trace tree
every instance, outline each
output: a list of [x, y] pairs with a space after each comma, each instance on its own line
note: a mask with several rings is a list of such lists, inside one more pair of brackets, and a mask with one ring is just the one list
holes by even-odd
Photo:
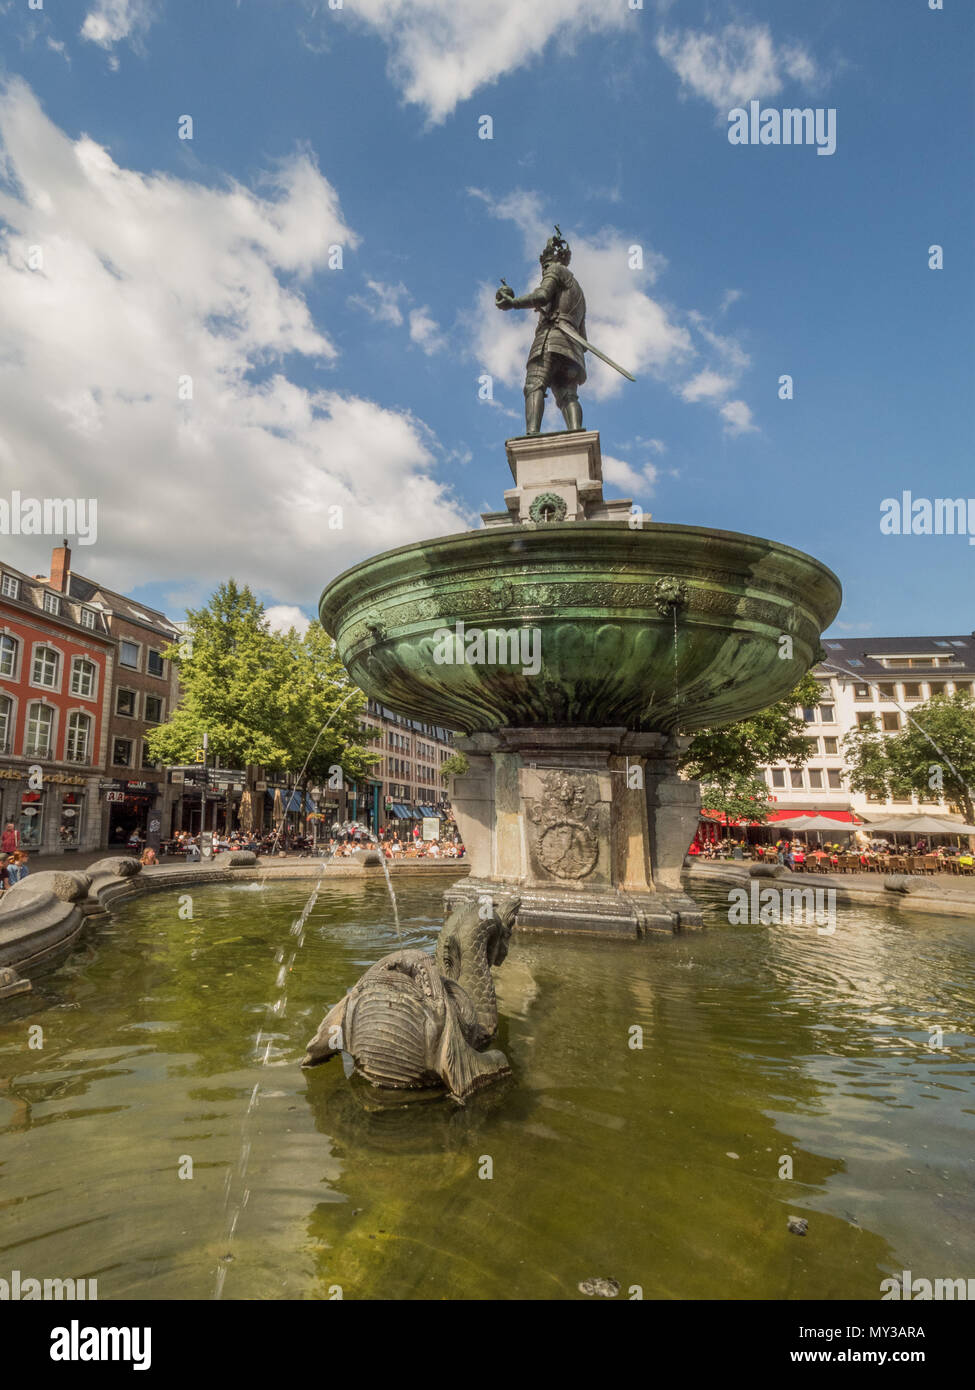
[[[189, 640], [164, 653], [179, 664], [181, 697], [168, 722], [147, 736], [152, 758], [171, 764], [191, 761], [207, 731], [211, 753], [227, 765], [238, 767], [255, 764], [299, 773], [308, 759], [303, 782], [328, 780], [331, 768], [341, 766], [344, 779], [361, 777], [378, 756], [364, 747], [358, 717], [367, 697], [351, 684], [333, 644], [316, 621], [301, 638], [294, 628], [283, 634], [271, 630], [263, 607], [250, 589], [231, 579], [220, 585], [205, 608], [188, 611]], [[319, 740], [322, 729], [331, 718], [331, 724]]]
[[851, 731], [842, 741], [851, 785], [855, 790], [885, 797], [915, 793], [923, 800], [930, 801], [943, 798], [960, 809], [967, 823], [975, 823], [975, 702], [971, 695], [958, 691], [951, 695], [940, 694], [913, 709], [907, 725], [900, 733], [885, 736], [873, 725]]
[[678, 764], [682, 773], [702, 783], [702, 803], [706, 808], [723, 812], [729, 821], [745, 819], [763, 822], [767, 820], [771, 803], [761, 768], [772, 763], [784, 763], [795, 768], [802, 767], [811, 755], [804, 719], [795, 713], [796, 707], [814, 706], [822, 699], [820, 686], [811, 673], [807, 673], [788, 696], [756, 715], [728, 725], [698, 731]]

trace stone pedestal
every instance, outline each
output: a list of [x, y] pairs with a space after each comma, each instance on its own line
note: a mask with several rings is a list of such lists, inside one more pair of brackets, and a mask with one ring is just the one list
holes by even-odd
[[[481, 514], [486, 527], [568, 521], [599, 520], [628, 521], [633, 514], [632, 499], [604, 501], [600, 439], [597, 431], [561, 432], [519, 437], [506, 441], [506, 455], [515, 485], [504, 493], [506, 511]], [[642, 520], [650, 520], [649, 514], [642, 513]]]
[[681, 889], [680, 870], [698, 817], [698, 785], [681, 781], [676, 774], [677, 746], [663, 734], [639, 734], [622, 728], [530, 727], [475, 734], [455, 741], [470, 761], [469, 774], [451, 779], [451, 805], [470, 858], [470, 877], [448, 890], [448, 901], [518, 889], [521, 899], [517, 927], [632, 937], [648, 931], [671, 931], [701, 925], [701, 912]]

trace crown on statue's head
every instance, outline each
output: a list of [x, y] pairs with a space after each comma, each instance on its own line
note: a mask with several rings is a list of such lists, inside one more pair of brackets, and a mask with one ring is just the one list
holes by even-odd
[[571, 259], [571, 250], [567, 241], [562, 237], [559, 226], [555, 224], [555, 235], [549, 238], [544, 249], [539, 258], [543, 266], [550, 261], [554, 260], [563, 265], [568, 265]]

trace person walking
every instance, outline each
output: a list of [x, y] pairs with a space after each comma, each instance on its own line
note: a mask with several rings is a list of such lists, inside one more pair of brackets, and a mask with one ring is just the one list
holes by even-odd
[[13, 821], [7, 821], [0, 837], [0, 852], [9, 856], [16, 852], [20, 847], [20, 835]]

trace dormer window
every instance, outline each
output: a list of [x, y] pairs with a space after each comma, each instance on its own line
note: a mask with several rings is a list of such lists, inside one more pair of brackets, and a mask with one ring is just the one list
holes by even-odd
[[81, 613], [81, 625], [89, 629], [94, 629], [96, 625], [96, 616], [94, 611], [90, 609], [82, 608]]
[[20, 594], [20, 583], [19, 579], [12, 575], [4, 573], [0, 582], [0, 592], [2, 596], [17, 599]]
[[45, 591], [43, 602], [44, 611], [54, 615], [60, 615], [60, 596], [49, 591]]

